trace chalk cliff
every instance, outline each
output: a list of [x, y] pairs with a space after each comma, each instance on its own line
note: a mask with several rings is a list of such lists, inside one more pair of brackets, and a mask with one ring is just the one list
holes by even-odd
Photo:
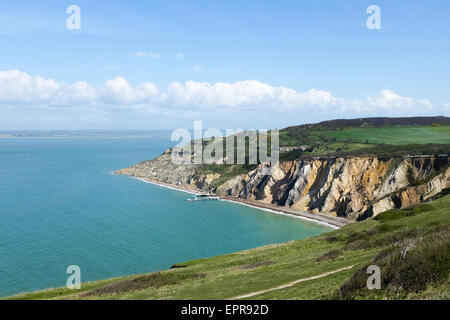
[[373, 157], [323, 158], [280, 162], [272, 171], [272, 175], [263, 175], [263, 170], [268, 164], [261, 164], [253, 171], [233, 177], [217, 184], [221, 175], [217, 173], [202, 173], [199, 165], [176, 165], [171, 160], [172, 149], [168, 149], [161, 156], [118, 171], [117, 173], [178, 185], [190, 185], [206, 190], [212, 190], [218, 194], [270, 203], [312, 213], [322, 213], [354, 220], [361, 220], [392, 208], [404, 208], [425, 201], [446, 188], [450, 187], [449, 157], [413, 157], [382, 159]]

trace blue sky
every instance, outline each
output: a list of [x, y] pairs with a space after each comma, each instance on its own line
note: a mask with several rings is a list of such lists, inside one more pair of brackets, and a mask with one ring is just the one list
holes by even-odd
[[[442, 1], [280, 1], [58, 1], [1, 1], [0, 6], [0, 129], [74, 129], [137, 128], [141, 129], [191, 127], [194, 120], [204, 120], [205, 126], [226, 127], [280, 127], [338, 117], [440, 115], [450, 115], [450, 21], [448, 17], [450, 2]], [[66, 8], [73, 3], [81, 8], [81, 30], [68, 30]], [[368, 30], [366, 8], [373, 3], [381, 8], [381, 30]]]

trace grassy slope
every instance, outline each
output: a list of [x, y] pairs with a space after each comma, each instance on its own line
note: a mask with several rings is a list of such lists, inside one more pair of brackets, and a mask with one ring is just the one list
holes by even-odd
[[[305, 126], [289, 127], [280, 131], [280, 146], [294, 146], [307, 145], [312, 147], [313, 151], [304, 151], [296, 150], [289, 152], [280, 152], [280, 160], [295, 160], [303, 157], [318, 156], [375, 156], [386, 157], [424, 154], [429, 155], [450, 153], [450, 125], [433, 126], [399, 125], [360, 127], [362, 126], [329, 126], [323, 127], [318, 124], [311, 127]], [[212, 185], [216, 186], [237, 174], [246, 173], [256, 167], [252, 165], [205, 165], [200, 169], [202, 173], [219, 173], [223, 177]]]
[[345, 141], [350, 138], [355, 142], [365, 143], [367, 139], [369, 143], [380, 144], [392, 144], [396, 145], [407, 144], [440, 143], [449, 143], [450, 127], [448, 125], [436, 127], [437, 126], [410, 126], [384, 126], [360, 127], [356, 126], [350, 127], [323, 128], [317, 127], [310, 128], [296, 127], [287, 128], [280, 131], [282, 143], [288, 145], [294, 145], [300, 142], [313, 142], [323, 140], [327, 138], [331, 139], [335, 138], [339, 141]]
[[[320, 155], [335, 151], [348, 152], [358, 150], [366, 151], [366, 149], [381, 150], [385, 145], [397, 146], [439, 144], [446, 145], [450, 144], [450, 125], [437, 127], [433, 126], [389, 126], [367, 127], [349, 127], [325, 128], [316, 127], [310, 128], [297, 127], [284, 129], [280, 133], [280, 145], [285, 146], [310, 145], [315, 147], [314, 155]], [[431, 148], [429, 153], [433, 154]], [[422, 154], [422, 150], [418, 150]]]
[[367, 139], [368, 143], [397, 145], [408, 144], [426, 144], [431, 142], [439, 144], [440, 143], [449, 143], [450, 137], [450, 126], [441, 127], [425, 126], [418, 127], [412, 126], [400, 127], [379, 127], [357, 128], [347, 128], [340, 130], [333, 130], [325, 131], [324, 134], [342, 141], [349, 139], [356, 140], [365, 143]]
[[[414, 210], [393, 210], [381, 215], [376, 219], [372, 218], [362, 222], [350, 224], [340, 229], [311, 238], [258, 248], [241, 252], [183, 263], [184, 268], [173, 269], [146, 275], [139, 275], [101, 281], [84, 284], [81, 290], [76, 292], [65, 289], [54, 289], [12, 297], [20, 299], [77, 299], [81, 298], [88, 299], [224, 299], [274, 287], [299, 279], [316, 275], [355, 264], [353, 269], [344, 271], [319, 279], [303, 282], [291, 287], [262, 294], [251, 298], [262, 299], [316, 299], [339, 298], [338, 291], [351, 277], [355, 280], [356, 271], [372, 261], [380, 251], [392, 248], [400, 248], [399, 243], [415, 240], [444, 231], [447, 251], [449, 247], [448, 238], [450, 223], [450, 194], [427, 204], [423, 204]], [[446, 281], [437, 283], [417, 292], [404, 292], [399, 298], [449, 298], [449, 285]], [[356, 298], [392, 298], [387, 290], [378, 290], [375, 294], [364, 289], [355, 290]], [[448, 257], [440, 268], [448, 276], [449, 268]], [[404, 271], [412, 272], [411, 279], [418, 276], [413, 269]], [[316, 260], [325, 255], [328, 259]], [[87, 292], [91, 295], [83, 296]]]

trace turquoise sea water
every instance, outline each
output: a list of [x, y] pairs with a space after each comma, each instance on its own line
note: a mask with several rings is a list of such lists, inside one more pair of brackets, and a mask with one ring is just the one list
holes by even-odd
[[164, 269], [183, 261], [223, 254], [268, 244], [313, 236], [331, 230], [328, 227], [224, 201], [187, 202], [188, 194], [150, 184], [125, 176], [112, 175], [112, 171], [158, 155], [173, 143], [165, 136], [146, 138], [16, 138], [0, 139], [0, 297], [45, 288], [64, 286], [67, 278], [66, 269], [69, 265], [80, 265], [82, 281], [87, 281]]

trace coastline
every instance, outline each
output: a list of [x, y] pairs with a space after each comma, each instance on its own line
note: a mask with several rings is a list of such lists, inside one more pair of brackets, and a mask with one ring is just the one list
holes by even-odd
[[[226, 196], [217, 196], [222, 201], [226, 201], [235, 203], [259, 209], [264, 211], [288, 216], [319, 224], [325, 225], [334, 229], [338, 229], [348, 224], [353, 222], [353, 221], [342, 218], [327, 215], [319, 213], [311, 213], [292, 209], [262, 202], [256, 200], [242, 199]], [[146, 178], [128, 175], [145, 183], [148, 183], [178, 191], [180, 191], [195, 195], [204, 193], [204, 191], [195, 187], [183, 185], [178, 185], [166, 183]], [[125, 175], [125, 174], [114, 172], [117, 174]]]

